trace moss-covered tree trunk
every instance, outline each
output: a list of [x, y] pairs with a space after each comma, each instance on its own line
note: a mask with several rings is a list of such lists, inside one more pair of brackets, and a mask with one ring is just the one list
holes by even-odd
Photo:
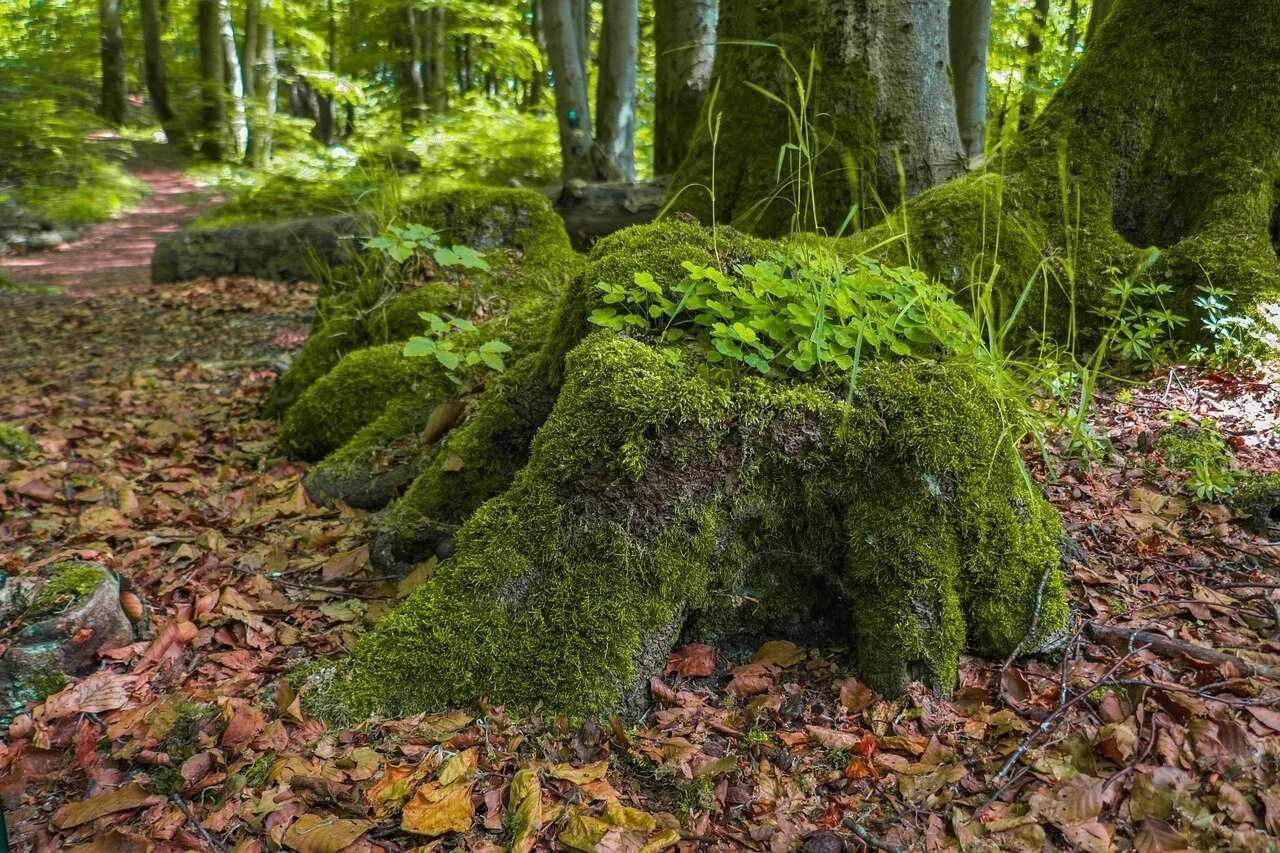
[[[1156, 247], [1160, 255], [1144, 276], [1174, 288], [1164, 304], [1189, 320], [1180, 330], [1193, 338], [1203, 332], [1202, 313], [1193, 303], [1202, 285], [1234, 292], [1233, 308], [1243, 309], [1280, 291], [1280, 267], [1274, 242], [1280, 162], [1280, 15], [1273, 0], [1187, 0], [1159, 5], [1133, 0], [1117, 0], [1074, 72], [1029, 129], [981, 175], [970, 176], [920, 196], [906, 207], [912, 261], [962, 291], [997, 269], [1004, 309], [1011, 311], [1029, 280], [1038, 281], [1021, 315], [1025, 326], [1069, 337], [1072, 327], [1098, 323], [1093, 311], [1113, 303], [1109, 292], [1117, 277], [1129, 276]], [[870, 247], [904, 229], [901, 217], [849, 242], [852, 249]], [[906, 261], [904, 241], [889, 251]]]
[[[892, 205], [904, 188], [908, 197], [961, 173], [964, 161], [947, 64], [947, 7], [944, 0], [727, 0], [722, 4], [712, 87], [717, 97], [708, 99], [688, 153], [672, 184], [680, 208], [704, 220], [730, 222], [755, 233], [774, 235], [793, 230], [837, 230], [851, 212]], [[806, 153], [791, 152], [779, 159], [786, 144], [800, 144]], [[760, 89], [788, 103], [789, 110]]]

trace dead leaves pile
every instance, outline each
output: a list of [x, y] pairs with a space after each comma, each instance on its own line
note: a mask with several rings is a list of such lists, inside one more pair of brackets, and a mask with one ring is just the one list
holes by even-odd
[[[846, 671], [839, 656], [776, 640], [740, 657], [698, 643], [678, 647], [652, 688], [654, 710], [635, 728], [614, 719], [575, 721], [484, 706], [334, 730], [305, 717], [297, 691], [281, 677], [299, 662], [340, 652], [405, 590], [370, 577], [364, 516], [312, 507], [300, 487], [301, 468], [272, 456], [272, 426], [253, 417], [273, 374], [259, 363], [220, 357], [214, 336], [226, 334], [260, 359], [299, 341], [303, 330], [282, 324], [299, 298], [286, 289], [254, 283], [249, 296], [220, 281], [175, 294], [143, 294], [124, 328], [151, 323], [168, 332], [119, 341], [121, 304], [96, 312], [73, 304], [13, 318], [31, 339], [0, 368], [21, 373], [0, 415], [27, 428], [41, 446], [33, 460], [0, 463], [0, 569], [21, 574], [64, 552], [95, 556], [129, 579], [146, 604], [151, 633], [141, 642], [105, 653], [102, 668], [17, 717], [0, 748], [0, 784], [16, 849], [295, 851], [511, 850], [638, 851], [717, 849], [838, 851], [876, 845], [883, 849], [1269, 849], [1280, 830], [1280, 719], [1265, 680], [1229, 664], [1101, 643], [1085, 632], [1074, 633], [1063, 660], [1010, 665], [965, 659], [958, 691], [946, 702], [920, 691], [886, 702]], [[1240, 467], [1275, 466], [1276, 397], [1267, 382], [1204, 375], [1165, 400], [1155, 384], [1131, 403], [1108, 402], [1096, 424], [1117, 450], [1097, 465], [1056, 462], [1067, 474], [1046, 486], [1081, 550], [1072, 562], [1071, 594], [1079, 617], [1225, 651], [1250, 664], [1280, 665], [1280, 628], [1274, 622], [1276, 548], [1237, 531], [1223, 508], [1196, 505], [1150, 445], [1160, 407], [1180, 408], [1225, 424]], [[276, 319], [254, 326], [242, 298]]]

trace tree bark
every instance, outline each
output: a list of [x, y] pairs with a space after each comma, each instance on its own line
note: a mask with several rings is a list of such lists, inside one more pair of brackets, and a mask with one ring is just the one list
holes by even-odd
[[543, 7], [550, 60], [554, 78], [554, 87], [562, 157], [562, 175], [565, 180], [586, 179], [593, 175], [592, 153], [593, 135], [589, 104], [586, 72], [578, 39], [580, 18], [575, 15], [576, 0], [544, 0]]
[[[947, 14], [944, 0], [730, 0], [721, 4], [721, 17], [713, 76], [719, 97], [708, 100], [687, 156], [672, 184], [677, 206], [707, 222], [714, 218], [765, 235], [816, 229], [835, 233], [849, 219], [856, 225], [869, 209], [894, 207], [905, 188], [907, 198], [963, 172], [964, 157], [957, 126], [954, 97], [947, 69]], [[759, 86], [788, 102], [795, 114], [804, 115], [801, 141], [786, 109], [746, 84]], [[785, 154], [781, 177], [777, 167], [782, 147], [804, 141], [812, 157]], [[713, 211], [709, 192], [685, 188], [712, 185], [714, 158], [716, 198]], [[711, 138], [718, 114], [720, 133], [714, 147]], [[807, 97], [802, 104], [797, 78]], [[812, 63], [815, 81], [807, 85]]]
[[654, 172], [660, 176], [674, 173], [685, 156], [694, 133], [708, 89], [715, 55], [716, 34], [719, 15], [718, 0], [655, 0], [654, 24], [656, 49], [654, 128]]
[[1051, 9], [1051, 0], [1035, 0], [1032, 18], [1032, 24], [1027, 34], [1027, 61], [1023, 77], [1023, 88], [1019, 110], [1019, 129], [1029, 127], [1036, 116], [1041, 82], [1041, 66], [1043, 46], [1043, 37], [1046, 30]]
[[185, 134], [175, 115], [170, 103], [161, 32], [160, 14], [157, 0], [140, 0], [139, 10], [144, 50], [144, 74], [152, 108], [165, 133], [169, 144], [180, 146], [185, 142]]
[[639, 0], [605, 0], [601, 34], [597, 94], [596, 178], [629, 180], [635, 180], [636, 83], [639, 54]]
[[247, 153], [248, 143], [248, 125], [245, 104], [244, 78], [236, 43], [230, 0], [218, 0], [218, 11], [219, 32], [224, 54], [224, 67], [226, 82], [230, 92], [230, 124], [236, 156], [241, 158]]
[[438, 115], [444, 115], [448, 109], [447, 68], [447, 13], [443, 7], [430, 10], [431, 19], [428, 73], [431, 96], [431, 108]]
[[219, 0], [198, 0], [198, 24], [200, 51], [201, 85], [200, 129], [201, 133], [201, 151], [208, 159], [216, 161], [223, 159], [226, 131], [225, 55], [219, 25]]
[[1086, 31], [1085, 42], [1086, 48], [1092, 43], [1100, 27], [1110, 13], [1115, 0], [1094, 0], [1091, 11]]
[[982, 158], [984, 151], [988, 93], [987, 74], [991, 18], [991, 0], [951, 0], [949, 37], [950, 59], [954, 80], [957, 116], [960, 136], [967, 156], [971, 161]]
[[120, 0], [99, 0], [101, 79], [101, 114], [110, 124], [123, 125], [127, 116], [127, 85], [123, 35], [120, 13]]
[[250, 137], [249, 158], [251, 164], [260, 167], [270, 161], [273, 147], [275, 119], [278, 109], [279, 72], [277, 63], [273, 13], [270, 0], [260, 0], [260, 12], [256, 37], [257, 53], [251, 58], [255, 66], [254, 79], [259, 102], [255, 111], [256, 121]]
[[426, 85], [423, 73], [423, 47], [417, 11], [412, 0], [408, 0], [402, 5], [401, 14], [402, 32], [399, 39], [399, 47], [401, 54], [399, 82], [401, 89], [400, 111], [402, 127], [406, 129], [415, 122], [424, 121], [426, 114]]

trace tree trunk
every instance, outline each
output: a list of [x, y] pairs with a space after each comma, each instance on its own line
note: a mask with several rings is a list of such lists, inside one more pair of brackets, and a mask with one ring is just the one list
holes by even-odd
[[[1189, 318], [1177, 333], [1193, 340], [1205, 336], [1205, 314], [1193, 301], [1208, 284], [1233, 293], [1231, 313], [1247, 315], [1252, 306], [1280, 295], [1280, 264], [1270, 231], [1278, 209], [1280, 114], [1280, 22], [1273, 0], [1243, 0], [1229, 4], [1187, 0], [1154, 6], [1142, 0], [1118, 0], [1068, 78], [1029, 129], [1016, 138], [1002, 161], [980, 174], [923, 195], [908, 207], [912, 263], [964, 293], [974, 281], [985, 281], [998, 262], [997, 299], [1008, 317], [1031, 281], [1039, 280], [1020, 309], [1021, 327], [1034, 335], [1043, 331], [1069, 345], [1078, 333], [1097, 340], [1093, 311], [1115, 310], [1113, 286], [1117, 276], [1141, 275], [1142, 280], [1173, 287], [1153, 308]], [[894, 232], [888, 227], [857, 236], [855, 243], [871, 247]], [[900, 248], [881, 253], [893, 262], [906, 259]], [[997, 257], [993, 257], [996, 234], [1002, 235]]]
[[425, 121], [426, 112], [426, 85], [423, 74], [423, 47], [417, 12], [413, 1], [403, 3], [401, 11], [402, 30], [399, 41], [401, 55], [399, 79], [401, 90], [400, 110], [402, 127], [407, 130], [412, 123]]
[[[335, 97], [330, 91], [319, 97], [315, 125], [312, 130], [312, 136], [323, 145], [327, 147], [333, 144], [336, 130]], [[337, 21], [334, 0], [327, 0], [326, 70], [332, 75], [336, 74], [337, 67], [336, 50], [337, 35], [336, 31]]]
[[718, 0], [655, 0], [654, 31], [656, 56], [654, 124], [654, 172], [660, 176], [674, 173], [686, 155], [697, 125], [710, 80], [715, 54], [716, 33], [719, 15]]
[[[687, 155], [672, 184], [678, 206], [706, 221], [718, 219], [761, 234], [778, 234], [793, 230], [837, 230], [851, 219], [855, 224], [871, 207], [893, 207], [904, 189], [908, 197], [961, 173], [964, 162], [951, 83], [947, 69], [947, 14], [944, 0], [768, 0], [729, 0], [723, 3], [713, 76], [719, 97], [709, 99]], [[758, 85], [789, 104], [793, 113], [804, 117], [798, 128], [786, 109], [746, 84]], [[712, 130], [717, 126], [714, 212], [709, 190], [685, 189], [699, 184], [710, 189], [713, 181]], [[777, 174], [782, 146], [799, 144], [810, 153], [802, 156], [789, 149]], [[814, 83], [807, 85], [812, 64]]]
[[445, 8], [437, 8], [429, 11], [432, 17], [430, 32], [429, 62], [428, 67], [431, 96], [431, 109], [438, 115], [443, 115], [448, 111], [447, 64], [447, 14]]
[[143, 36], [144, 56], [144, 75], [153, 110], [164, 131], [169, 143], [178, 146], [184, 145], [185, 135], [170, 105], [162, 39], [160, 15], [157, 0], [140, 0], [139, 12]]
[[198, 23], [200, 50], [201, 88], [200, 126], [201, 136], [201, 151], [208, 159], [216, 161], [223, 158], [227, 127], [224, 50], [219, 24], [219, 0], [198, 0]]
[[1035, 0], [1031, 27], [1027, 34], [1026, 63], [1023, 79], [1023, 87], [1019, 111], [1019, 128], [1024, 129], [1030, 126], [1036, 115], [1041, 83], [1041, 66], [1043, 46], [1043, 37], [1046, 30], [1051, 9], [1051, 0]]
[[271, 160], [275, 119], [278, 109], [279, 74], [275, 46], [274, 13], [271, 7], [271, 0], [260, 0], [261, 5], [256, 40], [257, 52], [252, 59], [255, 66], [254, 79], [259, 102], [255, 111], [257, 120], [250, 137], [249, 158], [251, 164], [260, 168]]
[[1085, 40], [1086, 48], [1092, 43], [1100, 27], [1110, 13], [1115, 0], [1094, 0], [1091, 11], [1089, 21], [1087, 26]]
[[101, 116], [113, 125], [123, 125], [127, 116], [127, 84], [123, 34], [120, 15], [120, 0], [99, 0], [101, 76]]
[[578, 41], [578, 18], [574, 15], [576, 0], [544, 0], [543, 7], [551, 66], [554, 76], [554, 87], [562, 157], [562, 175], [565, 180], [586, 179], [593, 175], [592, 153], [593, 135], [588, 96], [586, 69], [582, 62], [582, 55]]
[[538, 49], [538, 53], [542, 64], [534, 70], [529, 83], [526, 105], [531, 108], [538, 107], [541, 103], [543, 86], [546, 77], [545, 60], [547, 53], [546, 41], [544, 36], [542, 19], [543, 15], [541, 10], [542, 0], [532, 0], [530, 24], [532, 38]]
[[966, 154], [971, 161], [979, 160], [984, 154], [988, 91], [987, 71], [991, 17], [991, 0], [951, 0], [949, 41], [951, 66], [954, 77], [956, 105], [959, 130]]
[[218, 0], [219, 31], [224, 53], [224, 67], [226, 82], [230, 92], [230, 123], [236, 156], [241, 158], [246, 154], [248, 146], [248, 127], [245, 104], [244, 78], [235, 39], [235, 35], [229, 0]]
[[596, 166], [597, 178], [635, 180], [636, 89], [639, 52], [639, 0], [605, 0], [600, 47], [596, 118], [597, 125], [596, 148], [598, 159]]

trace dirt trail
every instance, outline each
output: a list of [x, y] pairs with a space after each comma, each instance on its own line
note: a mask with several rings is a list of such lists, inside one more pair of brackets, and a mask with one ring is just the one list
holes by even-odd
[[58, 249], [0, 259], [0, 267], [8, 277], [21, 284], [62, 286], [73, 296], [114, 288], [127, 288], [149, 283], [151, 255], [159, 235], [177, 230], [200, 213], [210, 202], [199, 186], [177, 171], [160, 167], [141, 165], [129, 170], [148, 185], [150, 193], [135, 210], [94, 228], [85, 236]]

